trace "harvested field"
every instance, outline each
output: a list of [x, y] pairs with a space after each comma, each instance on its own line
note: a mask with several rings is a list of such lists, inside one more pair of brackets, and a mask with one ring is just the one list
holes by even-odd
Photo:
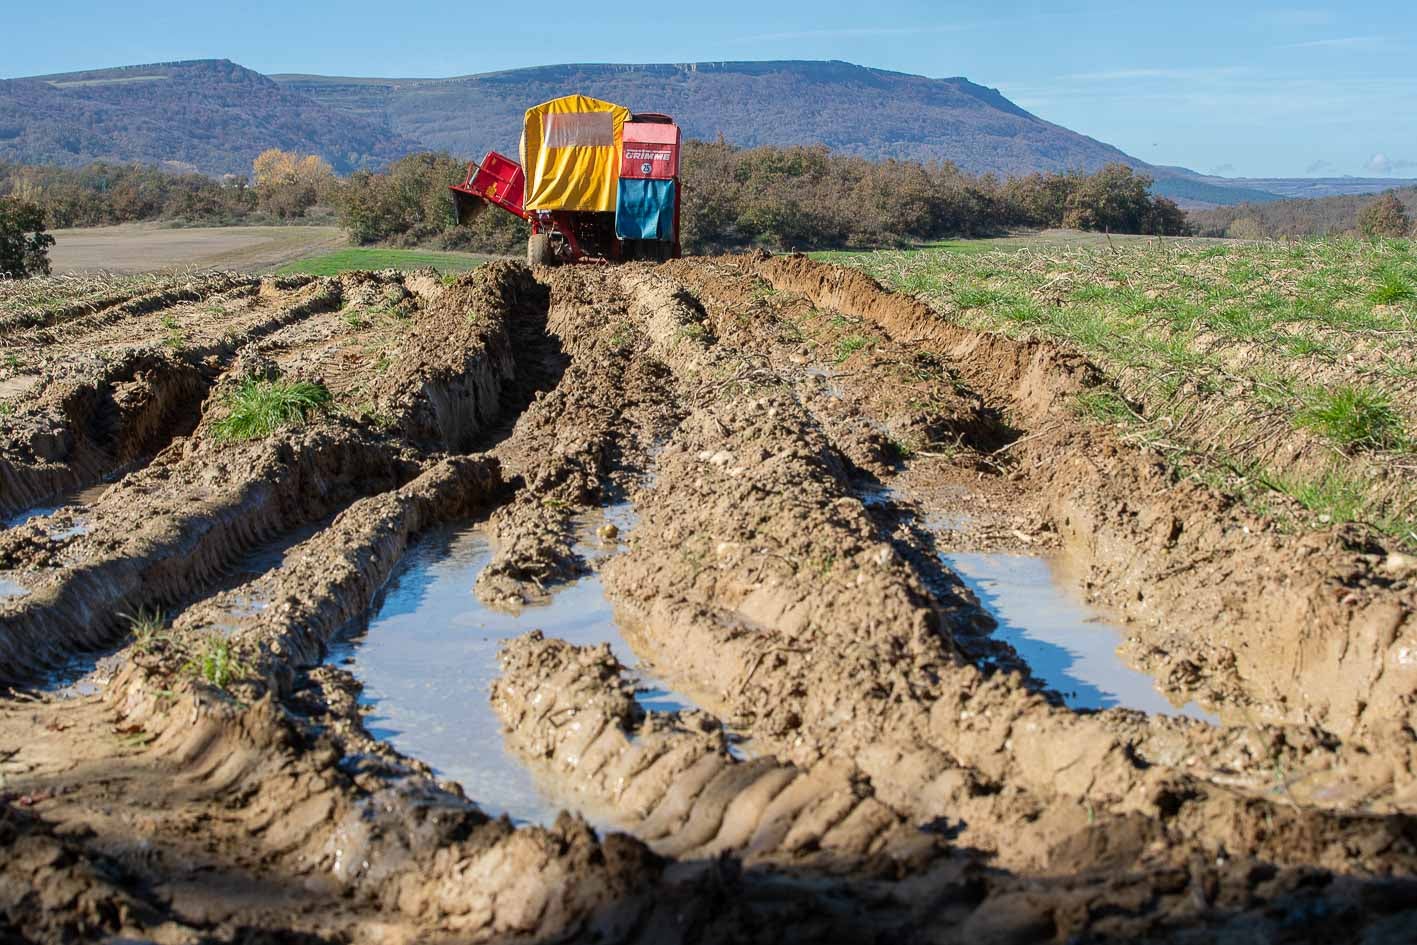
[[1138, 399], [1130, 379], [1063, 338], [997, 332], [884, 289], [857, 269], [761, 255], [544, 271], [496, 261], [448, 283], [429, 272], [35, 281], [0, 297], [0, 846], [0, 936], [39, 941], [656, 942], [1408, 941], [1417, 915], [1417, 564], [1399, 532], [1334, 520], [1295, 525], [1079, 402]]
[[130, 274], [199, 268], [218, 268], [245, 271], [265, 271], [295, 260], [343, 246], [347, 239], [337, 227], [300, 225], [282, 226], [168, 227], [153, 224], [127, 224], [115, 226], [54, 230], [55, 245], [50, 252], [51, 265], [56, 275], [95, 272]]

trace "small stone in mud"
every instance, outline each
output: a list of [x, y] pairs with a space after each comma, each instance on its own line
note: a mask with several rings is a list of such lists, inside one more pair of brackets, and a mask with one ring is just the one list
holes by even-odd
[[1417, 556], [1399, 552], [1393, 552], [1388, 555], [1381, 568], [1384, 574], [1394, 577], [1405, 577], [1417, 572]]
[[609, 543], [615, 541], [620, 534], [619, 529], [614, 523], [606, 523], [601, 525], [597, 531], [598, 536], [603, 543]]

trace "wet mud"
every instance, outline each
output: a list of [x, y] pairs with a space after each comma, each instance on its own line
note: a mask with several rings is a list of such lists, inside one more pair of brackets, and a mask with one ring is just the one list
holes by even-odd
[[[969, 331], [851, 272], [798, 257], [756, 256], [538, 271], [498, 262], [446, 284], [429, 273], [263, 281], [215, 276], [0, 314], [17, 379], [0, 400], [0, 831], [0, 936], [32, 941], [599, 942], [884, 941], [957, 942], [1408, 940], [1417, 915], [1416, 562], [1351, 529], [1291, 535], [1079, 418], [1076, 394], [1111, 382], [1076, 352]], [[227, 391], [251, 375], [321, 382], [333, 395], [332, 409], [252, 442], [221, 438]]]

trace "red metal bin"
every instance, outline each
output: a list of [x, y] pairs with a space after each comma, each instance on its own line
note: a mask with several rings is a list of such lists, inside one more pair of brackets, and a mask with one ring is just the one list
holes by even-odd
[[453, 187], [457, 212], [458, 222], [463, 223], [475, 216], [486, 205], [483, 200], [493, 203], [522, 218], [528, 218], [523, 206], [525, 182], [524, 171], [518, 163], [496, 152], [489, 152], [481, 165], [470, 163], [467, 179], [463, 185]]

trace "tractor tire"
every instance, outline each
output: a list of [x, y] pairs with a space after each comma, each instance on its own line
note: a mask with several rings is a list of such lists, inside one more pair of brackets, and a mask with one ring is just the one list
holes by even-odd
[[553, 265], [554, 258], [549, 234], [540, 233], [529, 236], [527, 251], [527, 264], [532, 267]]

